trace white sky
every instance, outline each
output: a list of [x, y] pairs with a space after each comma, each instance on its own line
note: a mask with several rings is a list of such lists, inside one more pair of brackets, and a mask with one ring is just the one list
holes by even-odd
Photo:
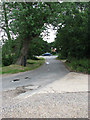
[[47, 24], [48, 29], [47, 27], [46, 31], [45, 29], [43, 33], [41, 33], [43, 40], [48, 42], [49, 43], [53, 42], [55, 40], [56, 36], [56, 32], [58, 31], [53, 29], [55, 28], [51, 25], [48, 26]]

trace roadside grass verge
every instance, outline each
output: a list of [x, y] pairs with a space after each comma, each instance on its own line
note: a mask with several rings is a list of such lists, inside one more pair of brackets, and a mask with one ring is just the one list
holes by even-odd
[[75, 58], [72, 58], [70, 61], [66, 60], [66, 61], [58, 58], [56, 59], [63, 61], [61, 62], [65, 61], [64, 62], [68, 69], [69, 67], [69, 70], [75, 72], [79, 72], [87, 74], [90, 74], [90, 67], [89, 69], [90, 60], [85, 58], [83, 59], [79, 59], [79, 60]]
[[13, 64], [11, 65], [2, 67], [2, 73], [0, 71], [0, 74], [11, 74], [22, 72], [23, 72], [35, 69], [36, 68], [37, 68], [43, 64], [44, 64], [45, 61], [44, 58], [40, 58], [37, 60], [33, 60], [29, 59], [28, 58], [26, 67], [18, 65]]

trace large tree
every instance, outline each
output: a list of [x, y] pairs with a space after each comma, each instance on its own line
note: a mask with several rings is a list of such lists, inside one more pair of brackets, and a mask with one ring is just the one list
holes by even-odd
[[15, 34], [20, 37], [21, 37], [21, 38], [23, 42], [23, 44], [21, 50], [20, 55], [16, 62], [16, 64], [23, 65], [24, 65], [24, 59], [27, 55], [27, 54], [29, 47], [30, 41], [35, 38], [40, 36], [40, 33], [45, 29], [44, 24], [46, 23], [50, 24], [48, 23], [52, 22], [52, 12], [54, 16], [54, 14], [52, 10], [53, 7], [53, 10], [55, 6], [52, 6], [52, 7], [47, 3], [43, 3], [39, 2], [41, 3], [36, 2], [38, 3], [28, 2], [18, 3], [14, 2], [16, 3], [11, 3], [7, 6], [10, 8], [11, 8], [11, 12], [10, 15], [12, 19], [10, 26], [14, 34]]

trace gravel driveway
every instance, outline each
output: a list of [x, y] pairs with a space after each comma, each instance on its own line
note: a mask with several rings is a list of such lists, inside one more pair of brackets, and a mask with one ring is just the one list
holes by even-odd
[[19, 99], [14, 99], [10, 101], [9, 99], [8, 104], [6, 104], [3, 101], [3, 107], [2, 111], [3, 115], [1, 115], [5, 118], [87, 118], [88, 116], [88, 93], [86, 92], [76, 92], [72, 93], [51, 93], [39, 94], [35, 94], [32, 96], [21, 101], [17, 100]]

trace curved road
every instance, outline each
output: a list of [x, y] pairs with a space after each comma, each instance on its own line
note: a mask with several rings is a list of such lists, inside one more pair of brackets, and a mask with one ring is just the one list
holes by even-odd
[[[62, 62], [58, 60], [56, 60], [56, 56], [45, 56], [47, 57], [43, 57], [45, 58], [45, 62], [44, 65], [43, 65], [40, 67], [34, 70], [22, 73], [20, 73], [12, 75], [4, 76], [2, 79], [2, 90], [6, 90], [13, 89], [17, 87], [24, 86], [30, 86], [28, 85], [32, 86], [35, 85], [33, 86], [38, 86], [40, 88], [44, 86], [57, 80], [59, 80], [67, 74], [70, 72], [67, 70]], [[15, 80], [17, 81], [12, 81]]]

